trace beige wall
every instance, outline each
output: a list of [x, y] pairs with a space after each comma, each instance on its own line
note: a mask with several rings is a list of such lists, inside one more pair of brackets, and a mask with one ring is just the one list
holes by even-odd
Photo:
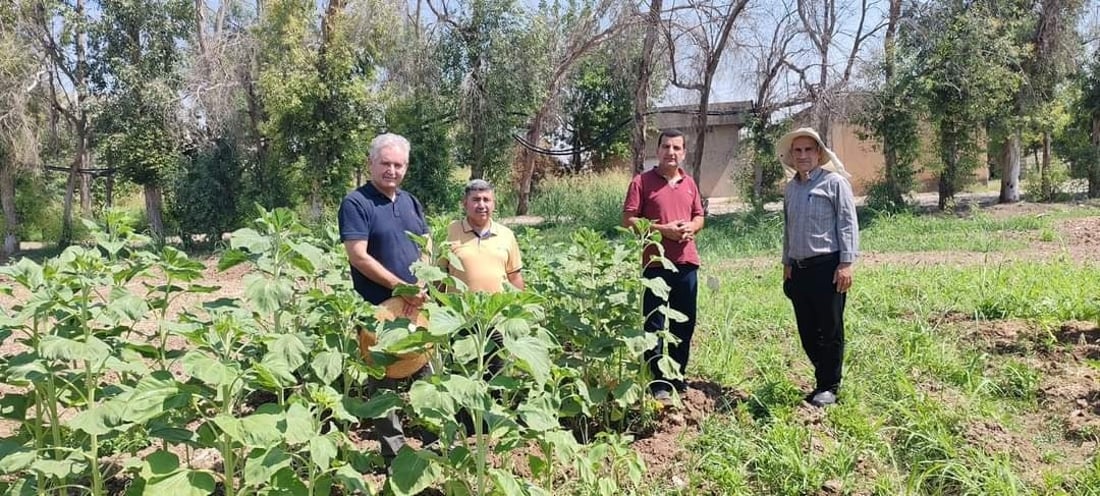
[[[733, 181], [733, 176], [736, 166], [736, 153], [739, 142], [739, 126], [731, 125], [720, 125], [718, 126], [708, 126], [699, 185], [701, 195], [705, 198], [717, 198], [737, 196], [736, 186]], [[647, 148], [645, 163], [646, 170], [657, 165], [656, 150], [658, 133], [654, 131], [647, 138]], [[684, 161], [684, 169], [691, 173], [688, 166], [692, 160], [692, 154], [698, 153], [694, 135], [684, 128], [688, 154]]]
[[[864, 195], [871, 184], [880, 178], [881, 171], [884, 166], [884, 158], [877, 142], [859, 140], [859, 126], [847, 123], [834, 122], [829, 131], [829, 146], [843, 163], [852, 176], [851, 182], [856, 195]], [[936, 164], [939, 158], [929, 151], [934, 148], [931, 141], [936, 138], [930, 129], [922, 129], [922, 152], [918, 162], [918, 168], [922, 164]], [[915, 192], [934, 192], [938, 190], [938, 179], [931, 171], [919, 170], [914, 184]], [[979, 167], [974, 173], [974, 180], [980, 182], [989, 181], [988, 167]]]

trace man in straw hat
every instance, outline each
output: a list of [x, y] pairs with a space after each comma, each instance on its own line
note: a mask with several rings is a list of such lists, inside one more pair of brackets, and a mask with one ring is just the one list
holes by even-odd
[[[669, 323], [669, 330], [680, 342], [668, 344], [668, 355], [677, 365], [681, 377], [686, 370], [696, 321], [698, 282], [697, 275], [700, 259], [695, 242], [695, 234], [704, 227], [704, 215], [699, 190], [693, 179], [680, 166], [686, 154], [685, 137], [680, 130], [666, 129], [658, 137], [657, 154], [658, 163], [655, 168], [635, 176], [630, 183], [624, 203], [622, 225], [631, 229], [642, 218], [652, 221], [651, 228], [659, 232], [665, 257], [675, 265], [674, 270], [667, 269], [654, 259], [658, 252], [655, 246], [648, 246], [643, 254], [643, 276], [648, 279], [661, 278], [669, 285], [668, 306], [686, 316], [686, 321]], [[647, 352], [645, 356], [654, 378], [650, 388], [654, 398], [663, 403], [671, 402], [671, 388], [683, 393], [687, 384], [681, 379], [667, 378], [658, 364], [664, 353], [664, 342], [659, 342], [656, 348]], [[644, 329], [650, 333], [664, 328], [666, 322], [665, 315], [658, 309], [666, 302], [651, 291], [646, 290], [643, 300]]]
[[784, 266], [783, 292], [792, 302], [802, 345], [815, 369], [816, 388], [805, 397], [809, 403], [821, 407], [836, 403], [841, 382], [844, 345], [844, 330], [843, 317], [847, 292], [852, 282], [852, 266], [858, 255], [859, 230], [853, 193], [843, 164], [811, 128], [800, 128], [783, 136], [776, 145], [776, 153], [785, 167], [794, 174], [786, 186], [784, 198], [784, 228], [782, 262]]
[[[409, 267], [423, 256], [419, 247], [405, 232], [425, 235], [429, 232], [420, 202], [412, 195], [399, 187], [408, 169], [410, 146], [407, 138], [387, 132], [372, 139], [370, 153], [370, 182], [349, 193], [340, 206], [338, 217], [340, 235], [349, 259], [354, 289], [368, 302], [385, 308], [385, 312], [415, 317], [428, 295], [423, 289], [419, 294], [394, 298], [393, 291], [399, 284], [411, 284], [417, 282]], [[388, 466], [405, 442], [404, 431], [396, 410], [372, 423], [381, 444], [381, 453]], [[398, 389], [399, 383], [388, 370], [387, 378], [379, 380], [370, 379], [368, 390]], [[415, 372], [396, 374], [410, 377], [409, 382], [430, 373], [430, 365], [422, 364]]]

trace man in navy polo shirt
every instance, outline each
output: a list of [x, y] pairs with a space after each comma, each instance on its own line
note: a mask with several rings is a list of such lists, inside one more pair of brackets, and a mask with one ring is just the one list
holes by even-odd
[[[370, 181], [349, 194], [342, 202], [338, 216], [340, 235], [351, 265], [351, 274], [355, 290], [367, 301], [376, 305], [393, 296], [393, 289], [400, 284], [414, 284], [416, 280], [409, 267], [421, 257], [421, 251], [405, 232], [425, 235], [429, 232], [421, 204], [414, 196], [399, 187], [407, 171], [410, 147], [407, 138], [389, 133], [377, 136], [371, 143], [370, 158]], [[381, 452], [388, 465], [406, 442], [401, 422], [395, 410], [385, 418], [376, 420], [373, 425], [381, 444]], [[415, 296], [403, 296], [408, 311], [421, 307], [428, 294], [423, 290]], [[394, 379], [370, 380], [367, 388], [373, 391], [380, 388], [398, 389]], [[411, 377], [410, 381], [427, 374], [431, 371], [426, 367]]]
[[[675, 265], [675, 270], [665, 269], [660, 262], [653, 260], [657, 252], [656, 246], [649, 246], [643, 254], [644, 278], [661, 278], [669, 285], [668, 306], [688, 317], [685, 322], [670, 322], [669, 331], [679, 339], [679, 343], [668, 345], [668, 354], [677, 364], [681, 375], [685, 374], [690, 352], [690, 346], [695, 327], [697, 303], [697, 270], [701, 262], [695, 243], [695, 234], [704, 227], [704, 215], [699, 190], [693, 179], [679, 166], [686, 154], [684, 134], [678, 130], [668, 128], [659, 135], [657, 152], [658, 166], [635, 176], [629, 185], [623, 209], [623, 227], [633, 228], [638, 220], [644, 218], [652, 222], [650, 228], [659, 232], [665, 257]], [[658, 366], [658, 361], [664, 353], [664, 342], [659, 342], [657, 348], [646, 353], [645, 357], [650, 366], [654, 381], [650, 387], [655, 398], [665, 404], [670, 401], [672, 387], [681, 393], [687, 389], [683, 379], [667, 379]], [[665, 315], [657, 309], [666, 302], [647, 289], [643, 298], [643, 313], [646, 319], [644, 327], [647, 332], [655, 332], [665, 327]]]

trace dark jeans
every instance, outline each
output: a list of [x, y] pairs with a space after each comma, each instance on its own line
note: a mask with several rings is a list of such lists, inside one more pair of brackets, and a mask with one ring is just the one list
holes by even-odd
[[844, 330], [843, 317], [847, 293], [837, 293], [833, 280], [839, 261], [839, 255], [826, 256], [825, 261], [803, 268], [792, 265], [792, 278], [783, 282], [784, 293], [792, 302], [802, 346], [815, 369], [816, 391], [829, 390], [836, 393], [841, 383], [844, 348]]
[[[677, 265], [678, 273], [659, 267], [646, 268], [643, 273], [644, 278], [661, 278], [670, 286], [668, 305], [687, 316], [687, 320], [683, 322], [670, 321], [669, 331], [681, 341], [677, 344], [669, 344], [668, 355], [677, 362], [681, 375], [685, 373], [690, 353], [690, 346], [696, 323], [698, 285], [697, 280], [697, 265]], [[664, 341], [660, 340], [656, 348], [646, 352], [645, 357], [655, 380], [651, 388], [654, 392], [669, 389], [670, 383], [679, 390], [683, 390], [685, 385], [682, 379], [668, 381], [659, 369], [658, 362], [664, 350]], [[645, 330], [652, 333], [665, 327], [665, 315], [657, 309], [666, 303], [659, 297], [646, 289], [643, 299], [643, 312], [646, 317]]]
[[[399, 416], [399, 410], [395, 409], [385, 417], [377, 419], [373, 419], [372, 423], [376, 436], [380, 443], [382, 455], [388, 465], [397, 454], [401, 447], [405, 446], [405, 435], [402, 422]], [[430, 376], [432, 372], [430, 363], [408, 378], [394, 379], [385, 377], [381, 379], [369, 379], [367, 385], [368, 392], [372, 393], [381, 390], [391, 390], [397, 392], [407, 388], [417, 380]], [[427, 433], [422, 440], [425, 446], [437, 440], [433, 434]]]

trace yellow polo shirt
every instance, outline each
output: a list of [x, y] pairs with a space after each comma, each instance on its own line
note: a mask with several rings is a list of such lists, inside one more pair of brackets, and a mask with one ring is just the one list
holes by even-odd
[[452, 266], [444, 255], [439, 264], [453, 276], [464, 282], [470, 291], [501, 292], [508, 275], [521, 270], [522, 264], [519, 247], [512, 231], [499, 223], [491, 221], [488, 230], [483, 234], [477, 232], [465, 218], [451, 223], [448, 227], [445, 248], [450, 250], [462, 264], [462, 270]]

